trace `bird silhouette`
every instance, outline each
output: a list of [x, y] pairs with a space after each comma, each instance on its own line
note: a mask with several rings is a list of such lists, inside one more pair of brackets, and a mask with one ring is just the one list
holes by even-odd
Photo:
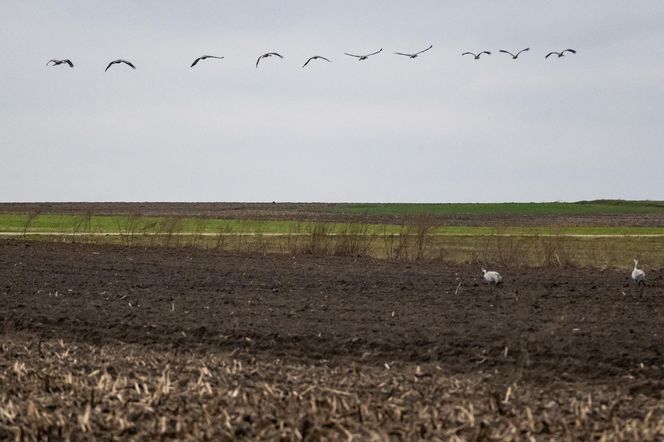
[[576, 54], [576, 50], [572, 49], [565, 49], [564, 51], [558, 52], [553, 51], [547, 54], [547, 55], [544, 57], [548, 59], [551, 55], [555, 54], [559, 57], [557, 58], [563, 57], [565, 52], [569, 52], [573, 54]]
[[375, 55], [381, 52], [383, 50], [381, 47], [381, 49], [373, 53], [365, 55], [356, 55], [348, 53], [343, 53], [346, 55], [353, 57], [358, 58], [358, 61], [360, 61], [368, 59], [368, 57]]
[[434, 46], [430, 45], [429, 47], [425, 49], [418, 52], [412, 54], [397, 52], [395, 52], [395, 54], [409, 57], [411, 59], [417, 58], [420, 54], [429, 50]]
[[46, 65], [48, 66], [52, 62], [54, 67], [55, 66], [63, 64], [68, 64], [72, 69], [74, 66], [74, 64], [68, 59], [59, 60], [55, 59], [51, 59], [53, 60], [49, 60]]
[[136, 69], [136, 68], [131, 62], [121, 59], [116, 59], [118, 60], [111, 61], [107, 66], [105, 70], [106, 72], [112, 65], [122, 63], [126, 64], [132, 68], [132, 69]]
[[260, 61], [264, 58], [268, 58], [272, 56], [277, 56], [282, 59], [283, 59], [283, 56], [275, 52], [271, 52], [262, 55], [258, 58], [256, 64], [256, 69], [258, 66]]
[[225, 57], [221, 56], [205, 55], [201, 56], [194, 60], [190, 67], [194, 67], [199, 61], [209, 59], [207, 58], [222, 59]]
[[476, 61], [477, 60], [481, 58], [479, 57], [483, 54], [491, 55], [491, 52], [487, 51], [483, 51], [477, 54], [470, 52], [466, 52], [462, 53], [462, 56], [468, 55], [472, 55]]
[[515, 54], [512, 54], [511, 52], [501, 49], [499, 52], [508, 54], [512, 56], [512, 59], [517, 59], [520, 54], [522, 53], [530, 50], [530, 48], [526, 48], [520, 51]]
[[316, 55], [311, 57], [304, 63], [303, 68], [307, 66], [309, 62], [313, 60], [320, 59], [327, 61], [327, 62], [331, 62], [332, 61], [322, 56], [320, 56]]

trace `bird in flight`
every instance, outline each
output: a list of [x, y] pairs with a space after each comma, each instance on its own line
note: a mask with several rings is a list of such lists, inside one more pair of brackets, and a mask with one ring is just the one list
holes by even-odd
[[126, 64], [132, 68], [132, 69], [136, 69], [136, 68], [131, 62], [121, 59], [116, 59], [118, 60], [111, 61], [107, 66], [105, 70], [106, 71], [114, 64], [122, 63]]
[[566, 49], [560, 52], [556, 52], [554, 51], [549, 53], [544, 57], [547, 58], [552, 55], [555, 54], [559, 57], [557, 58], [563, 57], [565, 52], [569, 52], [573, 54], [576, 54], [576, 50], [572, 49]]
[[512, 54], [511, 52], [504, 50], [500, 49], [499, 52], [508, 54], [513, 57], [511, 58], [513, 59], [517, 59], [520, 54], [522, 53], [530, 50], [530, 48], [526, 48], [520, 51], [515, 54]]
[[356, 55], [348, 53], [344, 53], [344, 54], [349, 56], [358, 58], [358, 61], [366, 60], [369, 57], [377, 54], [381, 52], [383, 50], [381, 47], [381, 49], [373, 53], [365, 55]]
[[63, 64], [68, 64], [72, 69], [74, 66], [74, 64], [68, 59], [59, 60], [55, 59], [54, 59], [47, 61], [47, 66], [51, 63], [53, 63], [53, 66], [55, 66]]
[[332, 61], [324, 57], [316, 55], [309, 58], [302, 67], [306, 67], [309, 62], [313, 60], [320, 59], [324, 60], [328, 62], [330, 62]]
[[277, 56], [282, 59], [283, 59], [283, 56], [275, 52], [271, 52], [262, 55], [258, 58], [256, 64], [256, 69], [258, 66], [260, 61], [264, 58], [268, 58], [272, 56]]
[[462, 56], [468, 55], [472, 55], [476, 61], [477, 60], [481, 58], [479, 57], [483, 54], [491, 55], [491, 52], [487, 51], [483, 51], [477, 54], [470, 52], [466, 52], [462, 53]]
[[209, 59], [207, 58], [222, 59], [225, 57], [221, 56], [205, 55], [201, 56], [194, 60], [190, 67], [194, 67], [199, 61]]
[[402, 53], [400, 52], [395, 52], [395, 54], [399, 55], [406, 56], [412, 59], [416, 58], [420, 54], [429, 50], [434, 46], [430, 45], [429, 47], [425, 49], [420, 51], [413, 54]]

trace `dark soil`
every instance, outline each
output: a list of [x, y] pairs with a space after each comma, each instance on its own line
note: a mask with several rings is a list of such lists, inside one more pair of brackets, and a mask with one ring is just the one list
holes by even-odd
[[642, 291], [630, 284], [628, 268], [623, 272], [576, 269], [499, 269], [505, 276], [504, 286], [494, 289], [482, 284], [479, 265], [455, 266], [434, 262], [412, 264], [364, 259], [308, 256], [293, 257], [219, 253], [195, 249], [141, 248], [0, 240], [0, 333], [23, 333], [96, 345], [121, 342], [148, 346], [152, 348], [247, 352], [262, 357], [337, 365], [352, 361], [372, 365], [395, 362], [436, 363], [454, 373], [484, 373], [505, 384], [521, 379], [537, 382], [562, 381], [635, 382], [636, 388], [648, 379], [658, 383], [664, 367], [664, 285], [659, 272], [649, 271], [650, 286]]

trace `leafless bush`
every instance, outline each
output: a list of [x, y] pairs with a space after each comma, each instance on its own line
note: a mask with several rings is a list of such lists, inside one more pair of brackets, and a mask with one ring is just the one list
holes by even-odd
[[176, 235], [182, 230], [183, 224], [183, 218], [179, 216], [172, 216], [170, 217], [162, 218], [158, 223], [156, 227], [156, 235], [152, 238], [155, 242], [161, 240], [166, 247], [179, 244], [180, 238]]
[[424, 259], [426, 255], [426, 250], [428, 242], [427, 240], [434, 226], [432, 217], [429, 215], [424, 215], [416, 218], [412, 228], [415, 238], [415, 259], [420, 260]]
[[191, 245], [195, 247], [199, 242], [203, 236], [207, 228], [209, 221], [207, 218], [200, 217], [196, 217], [193, 221], [193, 230], [192, 234]]
[[233, 231], [233, 227], [229, 224], [223, 224], [217, 229], [217, 233], [215, 237], [215, 244], [214, 249], [219, 250], [225, 250], [226, 242], [227, 238]]
[[115, 221], [122, 243], [126, 245], [135, 245], [140, 229], [140, 215], [135, 213], [131, 214], [128, 214], [123, 217], [118, 217]]
[[365, 224], [347, 224], [343, 226], [335, 237], [335, 241], [334, 254], [338, 256], [369, 256], [372, 245], [375, 239], [375, 235], [369, 233], [369, 226]]
[[22, 236], [24, 236], [25, 237], [27, 232], [36, 219], [41, 213], [41, 208], [37, 207], [27, 213], [26, 214], [26, 219], [25, 219], [22, 231]]

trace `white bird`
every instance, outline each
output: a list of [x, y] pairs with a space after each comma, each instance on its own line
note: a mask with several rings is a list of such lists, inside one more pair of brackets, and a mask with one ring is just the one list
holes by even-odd
[[412, 59], [417, 58], [419, 55], [420, 54], [429, 50], [434, 46], [430, 45], [429, 47], [425, 49], [418, 52], [412, 54], [397, 52], [394, 53], [398, 55], [406, 56]]
[[558, 58], [563, 57], [565, 52], [569, 52], [573, 54], [576, 54], [576, 50], [572, 49], [565, 49], [564, 51], [558, 52], [553, 51], [549, 53], [545, 56], [545, 59], [548, 59], [548, 57], [554, 54], [558, 56]]
[[488, 271], [483, 268], [482, 267], [483, 276], [485, 280], [490, 285], [497, 285], [501, 283], [502, 283], [502, 277], [498, 272], [494, 271]]
[[60, 60], [56, 59], [52, 59], [48, 61], [47, 64], [48, 65], [53, 62], [53, 66], [57, 66], [63, 64], [68, 64], [72, 69], [74, 66], [74, 64], [70, 61], [72, 60], [66, 59]]
[[492, 55], [490, 51], [483, 51], [477, 54], [470, 52], [465, 52], [460, 55], [464, 56], [467, 55], [471, 55], [473, 56], [475, 60], [479, 60], [482, 54]]
[[107, 66], [105, 70], [106, 71], [114, 64], [124, 63], [131, 67], [132, 69], [136, 69], [136, 68], [131, 62], [121, 59], [116, 59], [118, 60], [111, 61]]
[[190, 67], [194, 67], [199, 61], [209, 59], [207, 58], [222, 59], [225, 57], [221, 56], [205, 55], [201, 56], [194, 60]]
[[303, 68], [306, 67], [309, 63], [310, 61], [320, 59], [324, 60], [328, 62], [332, 62], [328, 58], [321, 56], [316, 55], [311, 57], [304, 63]]
[[364, 55], [356, 55], [348, 53], [344, 53], [344, 54], [349, 56], [358, 58], [358, 61], [360, 61], [368, 59], [368, 57], [375, 55], [381, 52], [383, 50], [381, 47], [381, 49], [373, 53]]
[[634, 268], [631, 274], [631, 277], [634, 281], [636, 283], [640, 286], [645, 286], [646, 283], [645, 278], [645, 272], [641, 269], [637, 268], [638, 264], [638, 260], [634, 258]]
[[275, 52], [271, 52], [262, 55], [258, 58], [256, 64], [256, 68], [258, 68], [259, 62], [264, 58], [268, 58], [272, 56], [277, 56], [282, 59], [283, 59], [283, 56]]

